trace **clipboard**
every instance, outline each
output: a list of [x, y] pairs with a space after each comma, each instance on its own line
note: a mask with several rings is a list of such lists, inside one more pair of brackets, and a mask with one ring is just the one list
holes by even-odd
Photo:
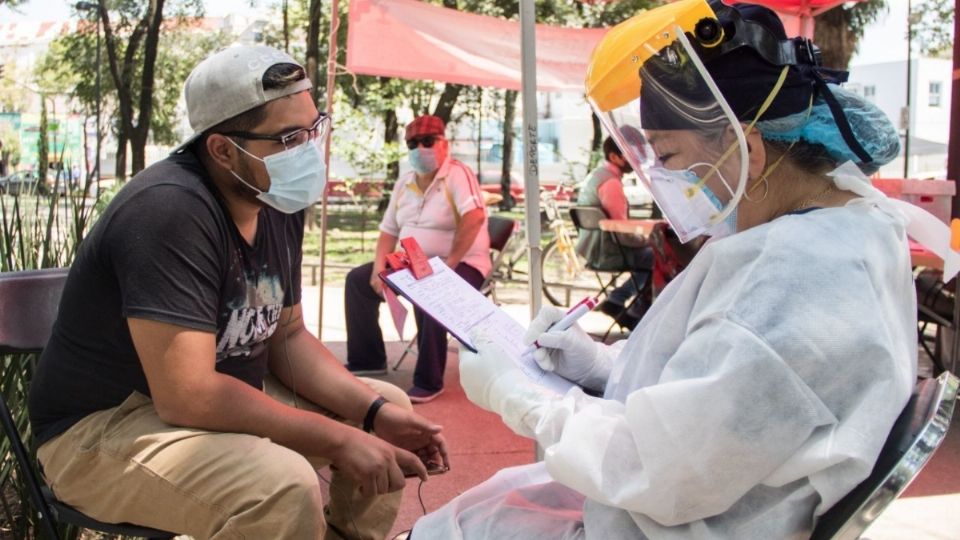
[[[405, 253], [388, 254], [387, 261], [390, 268], [378, 274], [382, 281], [392, 290], [438, 322], [467, 349], [475, 353], [477, 349], [469, 337], [473, 328], [479, 328], [501, 348], [533, 382], [559, 393], [564, 393], [575, 384], [551, 372], [543, 371], [530, 354], [525, 354], [523, 343], [524, 327], [466, 281], [438, 257], [427, 259], [415, 244], [415, 240], [405, 243]], [[415, 258], [423, 256], [422, 264], [411, 259], [411, 255]], [[418, 263], [421, 267], [414, 271]]]
[[[453, 301], [456, 306], [466, 304], [475, 306], [483, 302], [489, 303], [492, 308], [497, 307], [452, 270], [438, 256], [428, 260], [419, 250], [419, 255], [401, 252], [387, 254], [388, 269], [378, 273], [379, 278], [396, 294], [405, 298], [414, 306], [432, 317], [469, 350], [477, 352], [468, 335], [471, 326], [464, 317], [451, 317], [452, 311], [442, 304], [439, 296], [460, 298], [461, 302]], [[409, 238], [412, 242], [407, 244], [416, 246], [415, 251], [420, 249], [413, 238]], [[422, 262], [415, 262], [418, 257], [422, 257]]]

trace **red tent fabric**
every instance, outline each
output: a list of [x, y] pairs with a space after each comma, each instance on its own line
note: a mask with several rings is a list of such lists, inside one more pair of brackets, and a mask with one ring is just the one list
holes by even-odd
[[[413, 0], [350, 0], [347, 48], [347, 69], [355, 73], [423, 80], [430, 80], [519, 90], [521, 77], [521, 51], [520, 26], [518, 22], [457, 11]], [[608, 29], [564, 28], [538, 24], [536, 30], [537, 88], [542, 91], [562, 91], [583, 92], [587, 65], [593, 48]]]

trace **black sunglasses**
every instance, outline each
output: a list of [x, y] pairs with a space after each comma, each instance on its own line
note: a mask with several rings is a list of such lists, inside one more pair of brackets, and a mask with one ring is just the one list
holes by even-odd
[[326, 133], [329, 128], [329, 123], [330, 117], [324, 113], [320, 113], [316, 121], [308, 128], [301, 128], [284, 134], [276, 135], [267, 135], [241, 131], [224, 132], [222, 135], [237, 137], [250, 140], [264, 140], [277, 142], [281, 144], [287, 149], [298, 146], [310, 140], [313, 140]]
[[408, 139], [406, 142], [408, 149], [415, 149], [418, 145], [422, 145], [425, 148], [432, 148], [438, 137], [434, 135], [427, 135], [429, 136], [416, 137]]

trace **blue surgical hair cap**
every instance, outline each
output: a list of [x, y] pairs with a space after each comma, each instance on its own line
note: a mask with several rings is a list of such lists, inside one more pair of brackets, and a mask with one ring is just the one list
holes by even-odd
[[825, 147], [830, 156], [839, 164], [852, 160], [866, 174], [873, 174], [883, 165], [893, 160], [899, 153], [900, 147], [899, 134], [891, 121], [877, 106], [858, 95], [833, 84], [827, 85], [840, 104], [856, 139], [873, 160], [865, 164], [847, 144], [827, 103], [819, 95], [815, 100], [809, 113], [805, 111], [778, 118], [757, 122], [756, 127], [767, 140], [791, 143], [800, 140]]

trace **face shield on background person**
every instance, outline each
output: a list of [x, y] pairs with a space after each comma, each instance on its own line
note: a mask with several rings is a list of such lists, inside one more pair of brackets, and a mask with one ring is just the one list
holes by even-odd
[[704, 66], [689, 38], [705, 20], [717, 20], [705, 2], [689, 0], [675, 3], [641, 15], [613, 29], [595, 52], [587, 82], [588, 98], [603, 123], [643, 182], [683, 243], [701, 235], [722, 236], [736, 231], [736, 207], [745, 192], [747, 175], [747, 149], [743, 128]]

